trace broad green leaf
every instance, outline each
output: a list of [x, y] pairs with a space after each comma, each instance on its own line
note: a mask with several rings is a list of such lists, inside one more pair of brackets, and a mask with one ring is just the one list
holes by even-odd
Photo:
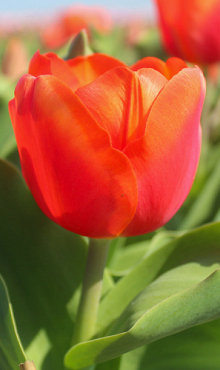
[[110, 360], [136, 348], [173, 334], [177, 333], [199, 324], [205, 323], [220, 317], [220, 296], [219, 292], [220, 276], [220, 270], [217, 270], [204, 280], [198, 284], [192, 287], [173, 295], [157, 304], [146, 312], [136, 323], [131, 329], [126, 332], [102, 338], [79, 344], [71, 348], [67, 353], [65, 357], [65, 366], [71, 369], [79, 369], [93, 364]]
[[26, 358], [21, 344], [19, 338], [17, 331], [13, 313], [7, 289], [5, 283], [0, 275], [0, 369], [7, 370], [18, 370], [18, 365], [26, 360]]
[[35, 359], [34, 364], [35, 362], [36, 369], [41, 369], [45, 358], [51, 349], [52, 345], [45, 330], [41, 329], [34, 338], [25, 351], [26, 355], [27, 358], [32, 360], [33, 358]]
[[121, 361], [121, 357], [116, 357], [118, 358], [115, 358], [103, 363], [101, 363], [95, 366], [95, 370], [118, 370], [120, 369]]
[[178, 234], [167, 232], [162, 232], [155, 235], [149, 246], [147, 241], [146, 244], [146, 256], [139, 264], [132, 269], [130, 273], [120, 280], [105, 298], [101, 301], [98, 314], [96, 331], [98, 336], [102, 336], [106, 330], [121, 314], [127, 306], [135, 297], [138, 294], [155, 278], [173, 249], [173, 246], [164, 248], [164, 246]]
[[[56, 369], [62, 370], [63, 366], [63, 357], [70, 345], [73, 331], [73, 324], [67, 307], [74, 293], [80, 287], [86, 259], [87, 247], [84, 238], [67, 231], [50, 221], [39, 209], [26, 186], [19, 172], [12, 166], [6, 162], [0, 160], [0, 232], [1, 238], [0, 261], [0, 271], [6, 281], [13, 306], [19, 334], [24, 347], [32, 357], [27, 359], [42, 364], [37, 370]], [[46, 345], [43, 349], [43, 353], [38, 354], [40, 343], [39, 338], [43, 338]]]
[[[144, 357], [148, 347], [152, 345], [152, 343], [151, 343], [148, 345], [142, 346], [137, 348], [134, 350], [130, 351], [119, 357], [120, 359], [121, 357], [120, 370], [140, 370], [143, 360]], [[156, 344], [158, 342], [157, 340]]]
[[153, 282], [138, 295], [125, 310], [119, 319], [115, 322], [108, 335], [123, 332], [128, 330], [149, 310], [165, 299], [179, 292], [199, 283], [220, 267], [220, 263], [216, 263], [210, 266], [203, 266], [197, 263], [191, 263], [193, 262], [176, 267], [166, 272]]
[[124, 237], [113, 239], [110, 247], [106, 265], [108, 268], [110, 273], [114, 276], [123, 276], [127, 274], [143, 257], [147, 253], [148, 245], [153, 236], [157, 233], [155, 232], [153, 233], [145, 234], [140, 236], [124, 238]]
[[219, 209], [215, 216], [213, 221], [215, 222], [219, 222], [220, 220], [220, 207]]
[[139, 242], [132, 245], [127, 246], [123, 248], [119, 249], [117, 253], [115, 253], [114, 258], [108, 266], [111, 274], [115, 276], [122, 276], [127, 274], [133, 269], [136, 264], [140, 262], [143, 257], [146, 253], [148, 246], [150, 242], [145, 241], [143, 242]]
[[180, 265], [191, 262], [196, 262], [210, 266], [214, 263], [220, 262], [220, 223], [213, 223], [184, 234], [175, 238], [179, 234], [162, 232], [156, 235], [152, 240], [152, 248], [149, 248], [146, 256], [130, 273], [121, 279], [103, 300], [100, 305], [97, 326], [97, 336], [101, 336], [105, 335], [108, 329], [118, 318], [133, 299], [155, 279], [163, 273]]
[[219, 319], [186, 330], [177, 334], [167, 337], [149, 344], [127, 353], [121, 357], [121, 363], [120, 370], [178, 370], [211, 370], [219, 370], [220, 356], [219, 345], [220, 347], [220, 321]]

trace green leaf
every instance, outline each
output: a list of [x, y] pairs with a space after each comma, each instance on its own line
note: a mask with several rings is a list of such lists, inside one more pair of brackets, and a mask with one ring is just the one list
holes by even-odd
[[174, 334], [196, 325], [201, 324], [220, 317], [220, 297], [219, 293], [220, 275], [220, 269], [212, 274], [206, 279], [192, 287], [177, 293], [157, 304], [146, 312], [131, 329], [126, 332], [94, 340], [76, 345], [68, 351], [65, 357], [65, 365], [71, 369], [79, 369], [93, 364], [110, 360], [136, 348], [172, 334]]
[[101, 301], [99, 309], [96, 330], [96, 336], [100, 336], [103, 335], [111, 324], [118, 318], [127, 306], [135, 297], [138, 294], [155, 278], [167, 259], [169, 255], [175, 247], [172, 245], [169, 247], [163, 247], [178, 234], [169, 232], [160, 232], [154, 236], [150, 244], [146, 240], [146, 251], [145, 258], [136, 266], [132, 269], [130, 273], [120, 280], [105, 298]]
[[179, 238], [177, 233], [159, 232], [152, 240], [149, 248], [144, 259], [127, 275], [121, 279], [103, 300], [100, 305], [97, 326], [97, 337], [105, 335], [108, 329], [119, 317], [133, 299], [155, 279], [163, 273], [180, 265], [191, 262], [197, 262], [201, 264], [210, 265], [220, 261], [220, 223], [214, 223], [183, 234]]
[[17, 370], [20, 363], [27, 361], [21, 344], [18, 335], [14, 318], [11, 304], [9, 298], [8, 292], [5, 283], [0, 275], [0, 368], [6, 370]]
[[162, 301], [171, 296], [199, 283], [220, 267], [219, 263], [216, 263], [210, 266], [203, 266], [197, 263], [191, 263], [185, 264], [170, 270], [165, 273], [153, 282], [136, 297], [126, 309], [118, 320], [116, 321], [108, 334], [113, 334], [123, 332], [128, 330], [148, 311]]
[[[153, 285], [152, 281], [156, 279], [163, 285], [159, 278], [164, 279], [170, 276], [170, 288], [166, 291], [159, 294], [159, 301], [152, 300], [151, 304], [155, 304], [154, 308], [160, 306], [170, 298], [166, 298], [170, 294], [174, 297], [178, 290], [187, 288], [191, 285], [196, 283], [204, 278], [216, 268], [220, 262], [220, 223], [216, 223], [207, 225], [177, 237], [169, 242], [169, 234], [164, 233], [160, 233], [152, 239], [152, 247], [148, 249], [145, 259], [138, 264], [129, 274], [120, 280], [105, 298], [101, 301], [99, 320], [97, 328], [103, 325], [105, 336], [108, 329], [119, 317], [131, 301], [135, 300], [135, 296], [148, 286]], [[176, 272], [180, 271], [180, 277], [189, 274], [189, 268], [192, 268], [191, 279], [185, 281], [181, 277], [180, 285], [174, 286], [173, 282], [177, 277]], [[98, 343], [102, 346], [102, 339], [104, 342], [107, 338], [102, 338]], [[195, 266], [199, 266], [200, 272], [194, 269]], [[144, 308], [149, 313], [149, 305]], [[114, 340], [115, 336], [111, 336], [109, 340]], [[181, 273], [186, 268], [187, 274]], [[117, 351], [114, 356], [120, 355]], [[132, 325], [135, 319], [129, 323]], [[129, 347], [125, 350], [133, 349]], [[162, 302], [158, 304], [161, 298]], [[169, 272], [167, 276], [165, 272]]]
[[114, 255], [114, 257], [108, 267], [111, 274], [115, 276], [123, 276], [127, 274], [133, 269], [135, 265], [141, 261], [143, 257], [146, 253], [148, 246], [150, 242], [145, 241], [143, 242], [139, 242], [119, 249]]
[[[143, 362], [144, 357], [147, 350], [152, 344], [151, 342], [149, 345], [142, 346], [137, 348], [137, 349], [130, 351], [121, 356], [120, 355], [121, 361], [121, 363], [120, 370], [139, 370], [141, 369], [141, 365]], [[146, 365], [146, 369], [145, 367], [144, 370], [148, 369]], [[160, 339], [159, 343], [161, 341]], [[145, 366], [145, 361], [144, 364]]]
[[179, 229], [184, 230], [192, 228], [201, 224], [210, 218], [211, 213], [212, 214], [214, 209], [216, 205], [216, 200], [220, 193], [220, 160], [218, 160], [214, 169], [210, 176], [208, 178], [200, 194], [198, 194], [197, 198], [190, 209], [187, 215], [183, 221], [180, 225]]
[[120, 369], [121, 361], [121, 357], [116, 357], [118, 358], [115, 358], [103, 363], [101, 363], [95, 366], [95, 370], [118, 370]]
[[14, 97], [14, 93], [15, 83], [10, 81], [6, 76], [0, 75], [0, 156], [4, 158], [6, 158], [10, 153], [16, 149], [16, 144], [15, 140], [12, 126], [9, 115], [8, 108], [8, 100], [13, 98]]
[[164, 338], [127, 353], [121, 357], [121, 363], [120, 370], [168, 370], [184, 370], [188, 369], [193, 370], [219, 370], [220, 356], [219, 348], [220, 344], [220, 319], [188, 329], [180, 333]]
[[[19, 334], [25, 350], [28, 354], [28, 359], [40, 364], [37, 370], [45, 370], [50, 368], [55, 370], [63, 368], [63, 357], [71, 342], [74, 324], [69, 313], [72, 297], [81, 284], [87, 253], [87, 245], [84, 238], [69, 232], [60, 227], [51, 221], [40, 211], [17, 169], [6, 162], [0, 160], [0, 232], [1, 238], [0, 261], [0, 271], [3, 275], [9, 289]], [[41, 348], [42, 343], [46, 344]]]

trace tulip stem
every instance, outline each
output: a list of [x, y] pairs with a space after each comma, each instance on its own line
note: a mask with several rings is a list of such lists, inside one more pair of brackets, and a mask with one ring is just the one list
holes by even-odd
[[106, 262], [108, 251], [111, 240], [105, 239], [90, 239], [89, 244], [88, 254], [82, 287], [81, 299], [79, 304], [74, 331], [73, 341], [73, 345], [91, 339], [94, 333], [96, 321], [102, 286], [103, 274]]

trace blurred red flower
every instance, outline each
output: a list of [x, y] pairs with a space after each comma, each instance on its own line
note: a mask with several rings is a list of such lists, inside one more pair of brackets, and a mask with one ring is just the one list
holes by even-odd
[[89, 6], [83, 5], [75, 5], [60, 14], [54, 22], [48, 24], [43, 31], [41, 36], [42, 42], [46, 48], [51, 49], [59, 48], [65, 44], [70, 38], [74, 36], [83, 29], [86, 30], [88, 35], [90, 35], [91, 27], [102, 33], [105, 33], [110, 31], [112, 27], [112, 19], [110, 13], [106, 10], [100, 7]]
[[188, 68], [182, 60], [171, 57], [166, 63], [156, 58], [145, 58], [129, 68], [113, 58], [100, 54], [96, 54], [86, 57], [78, 57], [65, 62], [52, 53], [42, 55], [36, 53], [30, 63], [29, 74], [22, 77], [17, 85], [14, 99], [9, 102], [10, 114], [17, 142], [24, 177], [38, 205], [49, 218], [70, 231], [94, 238], [102, 238], [138, 235], [152, 231], [163, 225], [174, 215], [185, 199], [192, 185], [199, 159], [201, 135], [200, 126], [200, 118], [205, 92], [205, 81], [200, 68]]
[[187, 61], [204, 65], [219, 61], [220, 59], [220, 0], [192, 0], [188, 1], [184, 0], [155, 0], [158, 9], [160, 29], [161, 29], [164, 45], [168, 52]]

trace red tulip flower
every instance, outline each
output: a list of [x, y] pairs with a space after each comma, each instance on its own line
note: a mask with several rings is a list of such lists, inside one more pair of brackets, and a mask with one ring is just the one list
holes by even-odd
[[166, 1], [162, 0], [155, 0], [157, 5], [159, 16], [159, 21], [164, 45], [168, 52], [175, 56], [186, 60], [190, 62], [204, 65], [220, 61], [220, 0], [192, 0], [188, 1], [184, 0], [170, 0]]
[[199, 159], [201, 138], [200, 118], [205, 92], [205, 81], [200, 68], [188, 68], [182, 60], [173, 57], [165, 63], [155, 58], [145, 58], [129, 68], [114, 58], [99, 54], [64, 61], [52, 53], [42, 55], [36, 53], [30, 63], [29, 73], [21, 78], [15, 90], [15, 98], [9, 102], [10, 114], [18, 146], [23, 175], [38, 205], [48, 217], [66, 229], [79, 234], [94, 238], [110, 238], [143, 234], [154, 230], [165, 224], [175, 213], [183, 203], [192, 185]]

